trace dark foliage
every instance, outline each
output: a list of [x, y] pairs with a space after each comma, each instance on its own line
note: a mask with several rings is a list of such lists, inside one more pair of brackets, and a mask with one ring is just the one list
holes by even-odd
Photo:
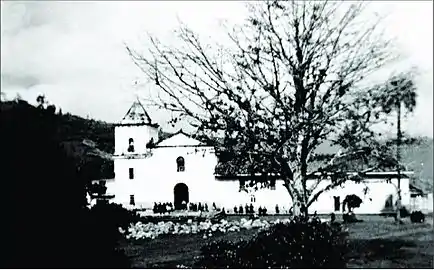
[[88, 245], [86, 254], [89, 264], [84, 265], [89, 268], [130, 268], [130, 263], [125, 255], [118, 247], [119, 240], [121, 240], [121, 235], [119, 232], [119, 227], [126, 229], [129, 224], [139, 220], [136, 214], [124, 208], [120, 205], [108, 203], [104, 201], [100, 201], [88, 211], [88, 216], [87, 221], [90, 229], [86, 232], [87, 237], [93, 240]]
[[347, 244], [344, 236], [339, 226], [329, 225], [315, 220], [310, 222], [302, 221], [292, 222], [289, 224], [276, 224], [269, 230], [261, 232], [251, 241], [230, 242], [226, 241], [213, 242], [207, 245], [202, 248], [202, 258], [197, 262], [197, 267], [204, 268], [343, 268], [346, 264], [344, 255], [347, 251]]
[[410, 213], [406, 207], [402, 207], [400, 210], [400, 216], [403, 218], [409, 217], [410, 215]]
[[101, 241], [107, 238], [101, 222], [94, 218], [86, 207], [86, 186], [89, 180], [78, 173], [74, 159], [68, 156], [61, 147], [57, 129], [59, 125], [59, 118], [51, 111], [40, 108], [36, 108], [23, 101], [1, 103], [1, 133], [2, 171], [3, 189], [8, 191], [1, 197], [4, 201], [2, 205], [7, 206], [2, 212], [3, 237], [1, 243], [2, 247], [1, 262], [2, 267], [11, 268], [70, 268], [107, 267], [128, 267], [122, 254], [118, 253], [113, 242], [107, 242]]
[[62, 148], [68, 157], [73, 158], [76, 167], [80, 166], [82, 173], [86, 174], [89, 179], [105, 179], [113, 177], [113, 161], [108, 160], [101, 158], [96, 155], [92, 156], [85, 156], [90, 149], [81, 142], [85, 139], [95, 143], [97, 149], [108, 153], [113, 153], [114, 149], [114, 125], [106, 122], [89, 119], [85, 119], [81, 117], [69, 114], [55, 114], [55, 106], [49, 106], [44, 110], [42, 105], [36, 108], [28, 104], [26, 101], [19, 100], [17, 101], [9, 101], [1, 103], [1, 111], [10, 114], [15, 114], [19, 106], [21, 110], [25, 110], [30, 114], [35, 114], [39, 111], [43, 111], [48, 115], [49, 114], [55, 123], [52, 127], [52, 136], [61, 144]]
[[114, 161], [100, 157], [98, 154], [99, 149], [90, 147], [85, 145], [77, 139], [72, 141], [62, 141], [61, 144], [62, 148], [66, 153], [70, 157], [75, 161], [76, 167], [80, 168], [80, 173], [88, 179], [96, 180], [97, 179], [109, 179], [114, 178]]
[[114, 125], [100, 121], [95, 120], [91, 119], [85, 119], [75, 115], [68, 114], [58, 115], [60, 125], [56, 128], [60, 138], [64, 141], [78, 140], [80, 141], [86, 138], [95, 142], [98, 146], [98, 148], [106, 152], [111, 153], [114, 151]]
[[415, 211], [411, 213], [410, 218], [411, 222], [416, 223], [423, 223], [425, 220], [425, 215], [420, 211]]
[[355, 208], [361, 207], [360, 206], [362, 202], [363, 202], [361, 198], [354, 194], [352, 194], [346, 196], [343, 202], [344, 206], [343, 206], [345, 210], [345, 206], [349, 207], [348, 208], [349, 213], [350, 212]]
[[95, 197], [100, 197], [106, 194], [107, 188], [104, 181], [103, 183], [105, 184], [100, 183], [95, 183], [91, 184], [90, 189], [90, 194]]
[[95, 206], [91, 208], [91, 214], [97, 219], [107, 225], [107, 227], [112, 227], [116, 229], [120, 228], [127, 229], [130, 224], [138, 222], [141, 218], [134, 212], [126, 209], [122, 207], [122, 205], [117, 204], [113, 203], [109, 203], [105, 201], [99, 201]]

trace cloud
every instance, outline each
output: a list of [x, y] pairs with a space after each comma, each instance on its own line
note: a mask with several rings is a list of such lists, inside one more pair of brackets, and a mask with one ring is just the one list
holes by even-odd
[[[12, 97], [18, 92], [25, 98], [33, 101], [39, 93], [45, 93], [48, 99], [66, 111], [84, 116], [89, 114], [93, 117], [111, 122], [119, 121], [135, 98], [136, 92], [157, 91], [150, 85], [146, 85], [142, 75], [129, 58], [124, 47], [124, 42], [146, 49], [141, 41], [146, 30], [165, 40], [172, 41], [173, 30], [177, 25], [179, 19], [187, 24], [203, 36], [219, 39], [219, 25], [222, 20], [226, 19], [233, 23], [241, 23], [244, 17], [244, 2], [238, 1], [199, 1], [195, 2], [141, 1], [62, 2], [48, 1], [4, 1], [2, 5], [2, 40], [1, 44], [2, 70], [2, 92], [6, 92], [7, 96]], [[396, 2], [392, 3], [379, 2], [374, 8], [393, 10], [388, 25], [389, 34], [397, 36], [400, 48], [407, 57], [408, 66], [415, 64], [422, 68], [423, 74], [418, 79], [419, 93], [418, 106], [407, 127], [413, 132], [432, 136], [432, 2], [405, 3]], [[167, 114], [149, 108], [151, 117], [157, 121], [161, 121], [166, 118]], [[142, 84], [139, 88], [133, 86], [134, 80], [140, 80]]]
[[[116, 96], [120, 101], [126, 86], [130, 83], [130, 76], [139, 73], [126, 54], [121, 41], [108, 35], [110, 28], [110, 13], [114, 11], [110, 7], [102, 8], [91, 2], [76, 3], [68, 2], [27, 2], [23, 3], [7, 2], [3, 13], [8, 15], [4, 20], [6, 28], [2, 30], [2, 89], [12, 92], [21, 92], [23, 98], [28, 97], [32, 102], [39, 93], [45, 93], [48, 99], [62, 107], [67, 111], [83, 115], [90, 112], [98, 118], [114, 122], [122, 113], [111, 114], [112, 110], [106, 109], [120, 107], [113, 103], [106, 104]], [[106, 22], [107, 32], [99, 31]]]
[[4, 73], [5, 74], [1, 74], [2, 85], [6, 88], [12, 87], [16, 87], [29, 88], [40, 83], [40, 82], [37, 78], [30, 76], [25, 76], [12, 74], [8, 74]]

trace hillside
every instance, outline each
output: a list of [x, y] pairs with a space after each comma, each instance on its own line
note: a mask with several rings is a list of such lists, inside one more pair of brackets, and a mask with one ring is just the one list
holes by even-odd
[[[114, 124], [104, 122], [91, 119], [87, 119], [74, 115], [57, 113], [55, 116], [55, 128], [58, 139], [69, 156], [73, 157], [77, 164], [90, 179], [104, 179], [114, 177], [113, 170], [113, 161], [106, 158], [114, 152]], [[402, 146], [402, 161], [406, 165], [407, 169], [415, 171], [415, 175], [414, 180], [416, 185], [426, 190], [432, 190], [433, 186], [433, 138], [421, 137], [415, 139], [412, 143]], [[29, 110], [36, 114], [38, 109], [24, 101], [9, 101], [1, 103], [1, 111], [12, 110], [19, 114], [21, 110]], [[331, 146], [325, 143], [318, 150], [324, 153], [332, 153], [337, 151], [336, 147]], [[161, 141], [172, 134], [160, 130], [159, 135]]]
[[[403, 144], [401, 147], [402, 162], [405, 166], [407, 170], [414, 171], [414, 176], [413, 183], [424, 190], [428, 191], [433, 189], [433, 138], [425, 137], [412, 138], [410, 143]], [[329, 144], [325, 143], [320, 146], [318, 150], [325, 153], [332, 153], [336, 152], [338, 148]], [[397, 147], [391, 146], [395, 152]]]
[[415, 171], [415, 184], [425, 190], [429, 190], [433, 191], [433, 138], [423, 137], [415, 143], [411, 145], [403, 145], [402, 150], [403, 161], [409, 169]]
[[[45, 114], [41, 115], [43, 123], [19, 123], [23, 125], [32, 124], [49, 124], [56, 136], [56, 139], [60, 144], [69, 157], [73, 158], [78, 169], [89, 179], [101, 179], [114, 177], [113, 172], [113, 161], [107, 159], [108, 153], [112, 153], [114, 149], [114, 125], [105, 122], [87, 119], [77, 116], [69, 114], [61, 114], [57, 113], [51, 116]], [[10, 114], [3, 114], [12, 117], [20, 118], [19, 116], [24, 113], [31, 114], [37, 116], [41, 110], [33, 106], [22, 100], [17, 101], [7, 101], [1, 103], [0, 107], [1, 113], [8, 112]]]

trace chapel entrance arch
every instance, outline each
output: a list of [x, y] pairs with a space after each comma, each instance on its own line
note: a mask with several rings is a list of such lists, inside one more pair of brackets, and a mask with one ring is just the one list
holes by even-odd
[[[187, 185], [183, 183], [179, 183], [175, 185], [174, 190], [174, 206], [175, 210], [178, 210], [185, 209], [185, 207], [189, 202], [189, 190]], [[183, 202], [185, 202], [185, 205], [183, 205]]]

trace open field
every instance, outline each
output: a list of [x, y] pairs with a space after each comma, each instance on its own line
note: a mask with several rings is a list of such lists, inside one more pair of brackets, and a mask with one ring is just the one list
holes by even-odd
[[412, 224], [407, 220], [406, 224], [402, 225], [395, 225], [391, 218], [381, 221], [381, 219], [361, 223], [351, 224], [348, 228], [351, 250], [352, 252], [348, 255], [350, 259], [348, 266], [350, 268], [433, 268], [434, 251], [433, 226], [433, 222], [432, 217], [427, 217], [426, 224]]
[[[434, 251], [432, 217], [427, 217], [426, 224], [411, 224], [407, 218], [405, 225], [395, 225], [393, 218], [387, 218], [375, 216], [358, 216], [364, 221], [359, 223], [344, 225], [349, 233], [351, 252], [347, 255], [349, 259], [348, 268], [433, 268]], [[256, 230], [243, 230], [239, 232], [232, 232], [203, 239], [203, 234], [191, 235], [164, 236], [153, 240], [125, 241], [121, 245], [131, 260], [133, 268], [174, 268], [178, 265], [191, 266], [200, 252], [200, 248], [205, 244], [214, 240], [228, 239], [248, 239], [254, 237]], [[276, 217], [265, 217], [270, 220]]]

